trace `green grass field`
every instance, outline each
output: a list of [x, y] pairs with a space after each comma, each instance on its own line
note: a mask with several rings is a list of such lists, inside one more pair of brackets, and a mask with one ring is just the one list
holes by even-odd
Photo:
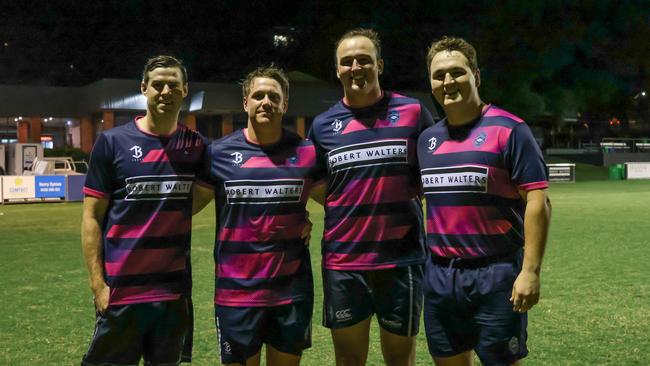
[[[580, 167], [577, 177], [591, 180], [570, 184], [553, 184], [550, 190], [553, 207], [553, 220], [542, 277], [542, 301], [530, 312], [528, 365], [650, 365], [650, 287], [648, 263], [650, 257], [650, 181], [606, 181], [607, 173], [604, 169]], [[80, 203], [60, 204], [21, 204], [0, 206], [0, 303], [3, 314], [0, 318], [0, 365], [77, 365], [89, 343], [94, 323], [94, 313], [80, 246], [79, 234], [81, 207]], [[213, 281], [212, 243], [214, 232], [214, 206], [210, 206], [195, 218], [193, 236], [195, 327], [194, 365], [218, 365], [212, 301]], [[328, 330], [321, 326], [320, 256], [319, 245], [323, 213], [316, 205], [309, 205], [314, 228], [311, 245], [316, 289], [313, 338], [313, 346], [303, 357], [303, 365], [334, 365], [333, 350]], [[368, 365], [383, 365], [376, 326], [373, 330]], [[432, 365], [422, 331], [418, 337], [417, 365]]]

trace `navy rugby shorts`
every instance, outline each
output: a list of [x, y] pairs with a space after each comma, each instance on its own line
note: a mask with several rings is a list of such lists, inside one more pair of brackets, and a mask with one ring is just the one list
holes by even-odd
[[311, 322], [313, 310], [313, 300], [298, 300], [292, 304], [264, 307], [236, 307], [215, 305], [215, 319], [222, 364], [236, 363], [245, 364], [247, 359], [255, 355], [260, 351], [263, 344], [267, 344], [281, 352], [300, 356], [304, 350], [311, 347]]
[[193, 323], [192, 300], [185, 297], [178, 300], [159, 302], [109, 306], [103, 314], [96, 313], [96, 322], [94, 334], [89, 349], [82, 359], [81, 366], [107, 365], [137, 365], [143, 357], [145, 365], [177, 365], [183, 362], [191, 362]]
[[328, 328], [339, 329], [353, 326], [376, 313], [380, 326], [385, 330], [396, 335], [407, 336], [418, 335], [420, 314], [422, 307], [422, 280], [423, 272], [421, 264], [380, 270], [358, 271], [348, 271], [323, 269], [324, 296], [323, 325]]
[[509, 365], [526, 356], [528, 352], [526, 345], [527, 335], [527, 314], [514, 312], [510, 298], [513, 284], [521, 269], [521, 252], [512, 257], [477, 266], [473, 265], [471, 261], [453, 261], [448, 264], [442, 264], [434, 258], [428, 258], [425, 266], [424, 295], [424, 316], [425, 330], [430, 354], [434, 357], [450, 357], [473, 349], [477, 354], [484, 365]]

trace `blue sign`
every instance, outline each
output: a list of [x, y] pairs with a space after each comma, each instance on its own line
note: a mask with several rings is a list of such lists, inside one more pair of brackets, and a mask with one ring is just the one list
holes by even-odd
[[65, 176], [35, 176], [35, 198], [65, 198], [66, 191]]

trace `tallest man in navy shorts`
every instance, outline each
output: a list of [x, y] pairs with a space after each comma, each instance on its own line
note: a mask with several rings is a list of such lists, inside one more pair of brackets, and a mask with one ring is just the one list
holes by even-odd
[[137, 365], [143, 357], [145, 365], [177, 365], [182, 361], [190, 361], [192, 326], [190, 251], [192, 200], [191, 191], [205, 148], [204, 140], [200, 135], [177, 122], [181, 106], [188, 92], [187, 72], [180, 61], [170, 56], [160, 56], [150, 59], [145, 66], [140, 90], [146, 99], [146, 115], [102, 133], [94, 145], [84, 188], [82, 243], [97, 315], [94, 334], [89, 349], [83, 358], [82, 365]]
[[433, 96], [446, 112], [446, 118], [422, 133], [418, 141], [418, 157], [427, 211], [426, 233], [430, 256], [425, 264], [424, 296], [424, 319], [429, 350], [437, 366], [472, 365], [474, 350], [484, 365], [512, 365], [527, 355], [526, 340], [527, 311], [539, 301], [541, 263], [546, 243], [551, 209], [546, 190], [548, 186], [545, 164], [540, 150], [530, 130], [522, 119], [498, 107], [483, 103], [478, 92], [481, 81], [474, 48], [463, 39], [446, 37], [430, 45], [427, 60]]
[[422, 297], [421, 286], [422, 268], [425, 258], [422, 209], [415, 147], [419, 133], [432, 124], [432, 116], [417, 99], [381, 89], [379, 78], [383, 71], [380, 42], [377, 33], [369, 29], [355, 29], [345, 33], [338, 41], [335, 50], [336, 72], [344, 91], [344, 98], [315, 118], [309, 135], [327, 168], [327, 191], [325, 197], [325, 218], [323, 240], [324, 324], [331, 329], [337, 365], [365, 365], [369, 343], [369, 330], [372, 317], [376, 313], [380, 328], [381, 345], [385, 363], [390, 366], [411, 365], [414, 354], [415, 336], [418, 331]]

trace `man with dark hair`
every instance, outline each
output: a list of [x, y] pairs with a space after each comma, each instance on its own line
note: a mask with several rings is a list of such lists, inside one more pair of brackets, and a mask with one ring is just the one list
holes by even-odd
[[82, 361], [81, 365], [136, 365], [144, 358], [145, 365], [175, 365], [191, 361], [192, 323], [190, 252], [192, 200], [191, 189], [195, 182], [195, 172], [200, 168], [205, 146], [204, 137], [177, 122], [182, 103], [188, 93], [187, 74], [181, 62], [170, 56], [157, 56], [147, 62], [141, 84], [141, 91], [146, 99], [146, 115], [126, 124], [103, 132], [94, 145], [84, 188], [82, 231], [82, 247], [87, 267], [96, 310], [96, 324], [92, 342]]
[[517, 116], [482, 101], [478, 91], [481, 81], [474, 48], [462, 38], [445, 37], [431, 45], [427, 57], [432, 94], [445, 111], [446, 118], [420, 135], [417, 148], [421, 177], [427, 208], [427, 240], [430, 256], [425, 265], [424, 295], [424, 318], [429, 350], [436, 364], [440, 366], [468, 366], [473, 364], [473, 349], [484, 365], [504, 365], [519, 364], [519, 360], [527, 355], [526, 340], [527, 311], [539, 301], [541, 265], [549, 227], [551, 208], [546, 190], [548, 186], [545, 164], [540, 150], [528, 126]]
[[324, 325], [331, 328], [337, 365], [364, 365], [367, 359], [370, 323], [373, 314], [378, 314], [382, 351], [386, 365], [412, 365], [414, 356], [415, 336], [418, 332], [422, 295], [421, 288], [422, 268], [425, 258], [422, 211], [415, 146], [420, 131], [432, 124], [432, 116], [418, 100], [381, 89], [379, 81], [384, 65], [380, 52], [381, 46], [376, 32], [369, 29], [355, 29], [344, 34], [336, 44], [335, 55], [337, 76], [343, 86], [344, 98], [314, 120], [310, 136], [328, 169], [323, 241]]
[[149, 81], [150, 76], [150, 72], [157, 68], [176, 68], [181, 72], [180, 78], [183, 84], [187, 85], [188, 82], [187, 77], [187, 71], [185, 67], [181, 61], [172, 56], [164, 55], [158, 55], [160, 56], [153, 57], [147, 60], [142, 75], [142, 82], [146, 85]]
[[197, 187], [195, 211], [200, 209], [215, 195], [217, 203], [217, 232], [214, 252], [216, 266], [215, 316], [218, 332], [222, 363], [228, 365], [259, 365], [262, 345], [266, 344], [266, 364], [270, 366], [290, 366], [299, 364], [303, 350], [311, 346], [311, 319], [313, 307], [313, 283], [309, 252], [305, 242], [311, 227], [307, 219], [306, 204], [310, 190], [320, 175], [314, 145], [282, 127], [282, 119], [288, 108], [289, 84], [283, 71], [273, 66], [259, 68], [249, 73], [242, 83], [244, 110], [249, 114], [247, 127], [213, 142], [208, 148], [204, 180], [212, 185], [213, 189]]

